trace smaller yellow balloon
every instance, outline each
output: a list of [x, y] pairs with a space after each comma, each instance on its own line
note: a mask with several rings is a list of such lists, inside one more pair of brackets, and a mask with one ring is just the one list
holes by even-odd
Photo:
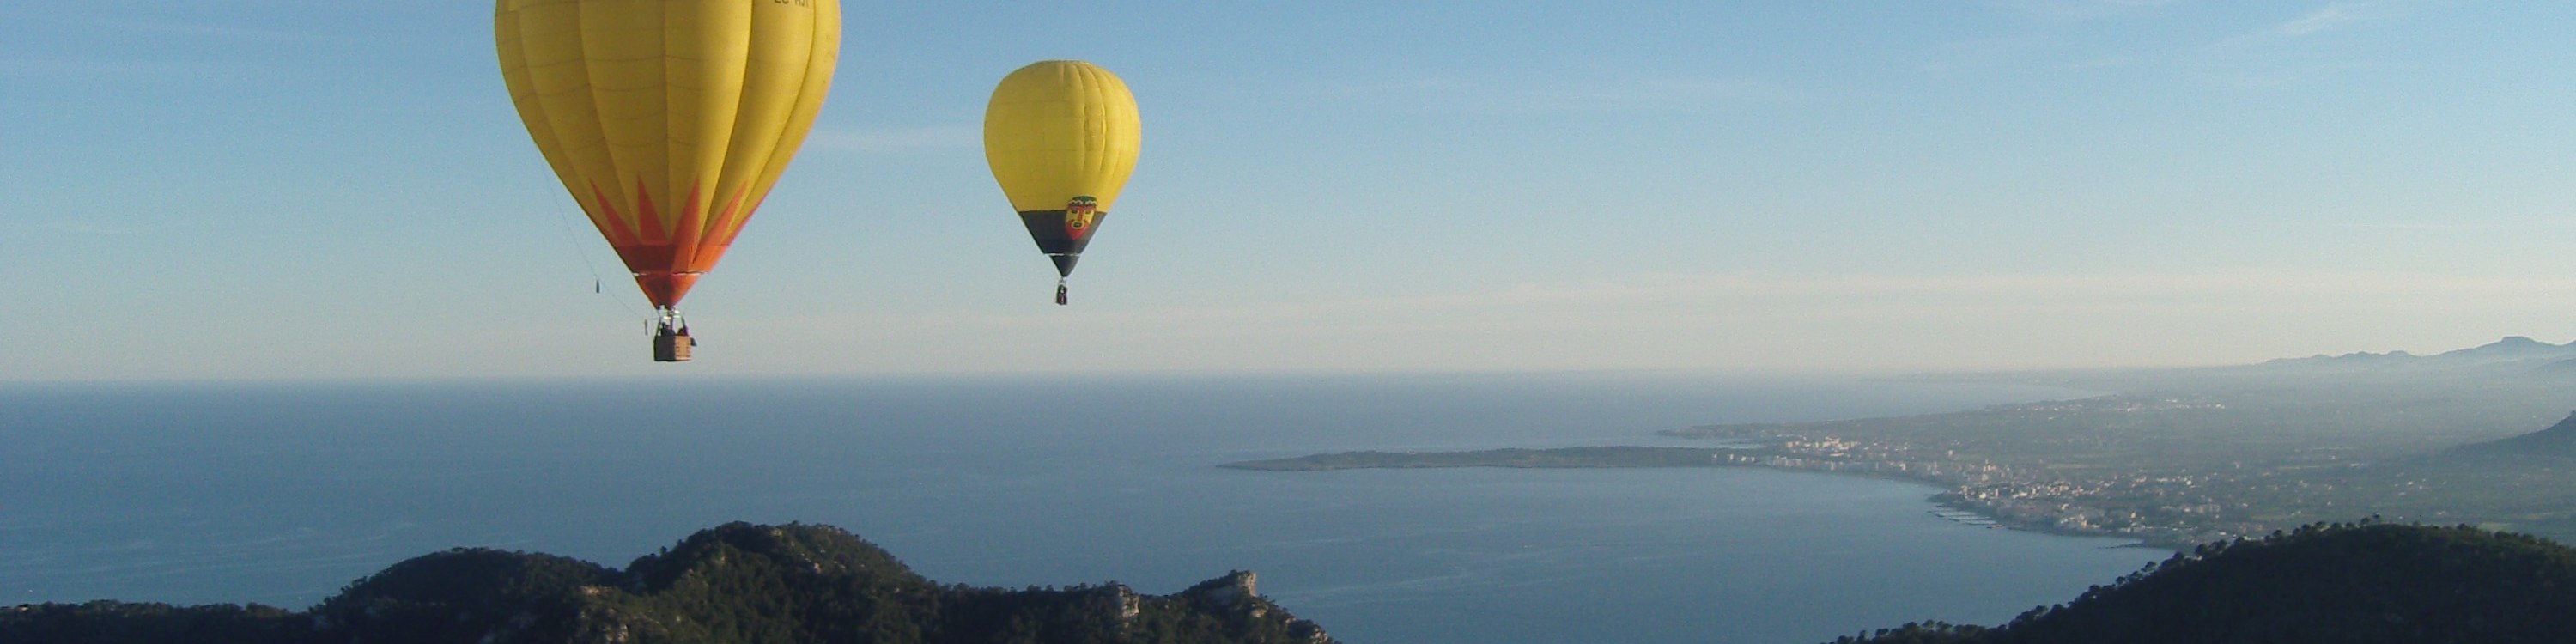
[[[1084, 61], [1041, 61], [1012, 72], [1001, 81], [989, 103], [984, 127], [986, 156], [994, 176], [1036, 243], [1055, 262], [1061, 276], [1068, 276], [1080, 254], [1112, 209], [1135, 164], [1141, 145], [1141, 125], [1134, 99], [1124, 82], [1106, 70]], [[1064, 303], [1060, 285], [1057, 303]]]

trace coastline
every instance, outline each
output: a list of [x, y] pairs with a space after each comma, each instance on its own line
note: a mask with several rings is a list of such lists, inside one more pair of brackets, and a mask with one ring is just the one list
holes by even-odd
[[2534, 372], [2510, 362], [2501, 375], [2463, 374], [2448, 370], [2314, 374], [2299, 364], [2230, 370], [2204, 370], [2123, 384], [2096, 378], [2092, 384], [2124, 393], [1989, 406], [1962, 411], [1813, 421], [1736, 423], [1665, 429], [1657, 435], [1707, 441], [1694, 449], [1614, 446], [1435, 453], [1349, 452], [1228, 465], [1239, 468], [1308, 470], [1359, 467], [1674, 467], [1744, 466], [1877, 477], [1931, 485], [1936, 506], [1979, 515], [2005, 527], [2059, 535], [2121, 538], [2178, 550], [2326, 524], [2367, 519], [2440, 525], [2472, 524], [2576, 543], [2576, 437], [2567, 385], [2576, 368]]
[[1222, 463], [1217, 468], [1263, 471], [1310, 472], [1361, 469], [1432, 469], [1477, 467], [1519, 469], [1708, 468], [1741, 467], [1874, 478], [1928, 486], [1941, 490], [1925, 498], [1939, 509], [1929, 511], [1937, 517], [1964, 524], [2074, 537], [2131, 539], [2137, 542], [2123, 547], [2146, 547], [2184, 551], [2204, 542], [2188, 538], [2159, 538], [2155, 535], [2078, 528], [2016, 517], [1979, 504], [1960, 494], [1954, 482], [1909, 469], [1890, 471], [1874, 463], [1804, 458], [1769, 448], [1713, 448], [1622, 446], [1591, 446], [1541, 449], [1523, 448], [1436, 452], [1353, 451]]

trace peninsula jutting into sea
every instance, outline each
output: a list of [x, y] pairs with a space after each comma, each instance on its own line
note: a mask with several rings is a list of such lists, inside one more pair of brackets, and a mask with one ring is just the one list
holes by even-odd
[[1710, 447], [1613, 446], [1444, 452], [1347, 452], [1224, 464], [1231, 468], [1266, 470], [1453, 467], [1757, 467], [1863, 475], [1916, 481], [1942, 488], [1933, 498], [1953, 520], [2078, 535], [2118, 536], [2176, 548], [2328, 522], [2372, 517], [2435, 524], [2470, 524], [2576, 540], [2576, 383], [2576, 342], [2560, 346], [2511, 336], [2488, 345], [2433, 355], [2358, 353], [2212, 368], [1978, 375], [1951, 378], [2043, 384], [2117, 393], [2096, 397], [1999, 406], [1953, 413], [1815, 422], [1714, 425], [1665, 430], [1662, 435], [1713, 441]]

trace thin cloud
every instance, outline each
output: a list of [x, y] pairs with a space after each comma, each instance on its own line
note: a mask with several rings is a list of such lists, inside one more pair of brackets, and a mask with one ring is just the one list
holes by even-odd
[[2351, 22], [2356, 19], [2347, 5], [2332, 5], [2278, 26], [2273, 31], [2279, 34], [2289, 36], [2305, 36]]
[[2362, 23], [2395, 20], [2412, 15], [2423, 2], [2419, 0], [2380, 0], [2371, 2], [2344, 2], [2328, 5], [2277, 26], [2272, 31], [2280, 36], [2301, 37]]
[[2338, 2], [2314, 9], [2283, 22], [2229, 37], [2201, 47], [2199, 76], [2218, 84], [2248, 88], [2264, 88], [2294, 85], [2315, 77], [2351, 72], [2367, 64], [2360, 59], [2338, 55], [2331, 48], [2349, 46], [2321, 36], [2360, 29], [2361, 25], [2391, 22], [2411, 16], [2428, 3], [2417, 0], [2384, 0], [2368, 2]]
[[2211, 45], [2210, 49], [2224, 49], [2305, 37], [2348, 28], [2360, 24], [2395, 20], [2411, 15], [2421, 3], [2407, 0], [2383, 0], [2375, 2], [2342, 2], [2326, 5], [2271, 27], [2225, 39]]

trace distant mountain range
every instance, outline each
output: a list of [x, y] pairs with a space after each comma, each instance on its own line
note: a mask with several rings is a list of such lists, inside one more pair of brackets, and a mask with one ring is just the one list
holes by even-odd
[[2338, 355], [2321, 354], [2309, 357], [2276, 359], [2255, 366], [2260, 368], [2352, 370], [2494, 368], [2519, 368], [2576, 371], [2576, 342], [2562, 345], [2547, 343], [2523, 336], [2509, 336], [2489, 344], [2426, 356], [2397, 351], [2383, 353], [2357, 352]]

